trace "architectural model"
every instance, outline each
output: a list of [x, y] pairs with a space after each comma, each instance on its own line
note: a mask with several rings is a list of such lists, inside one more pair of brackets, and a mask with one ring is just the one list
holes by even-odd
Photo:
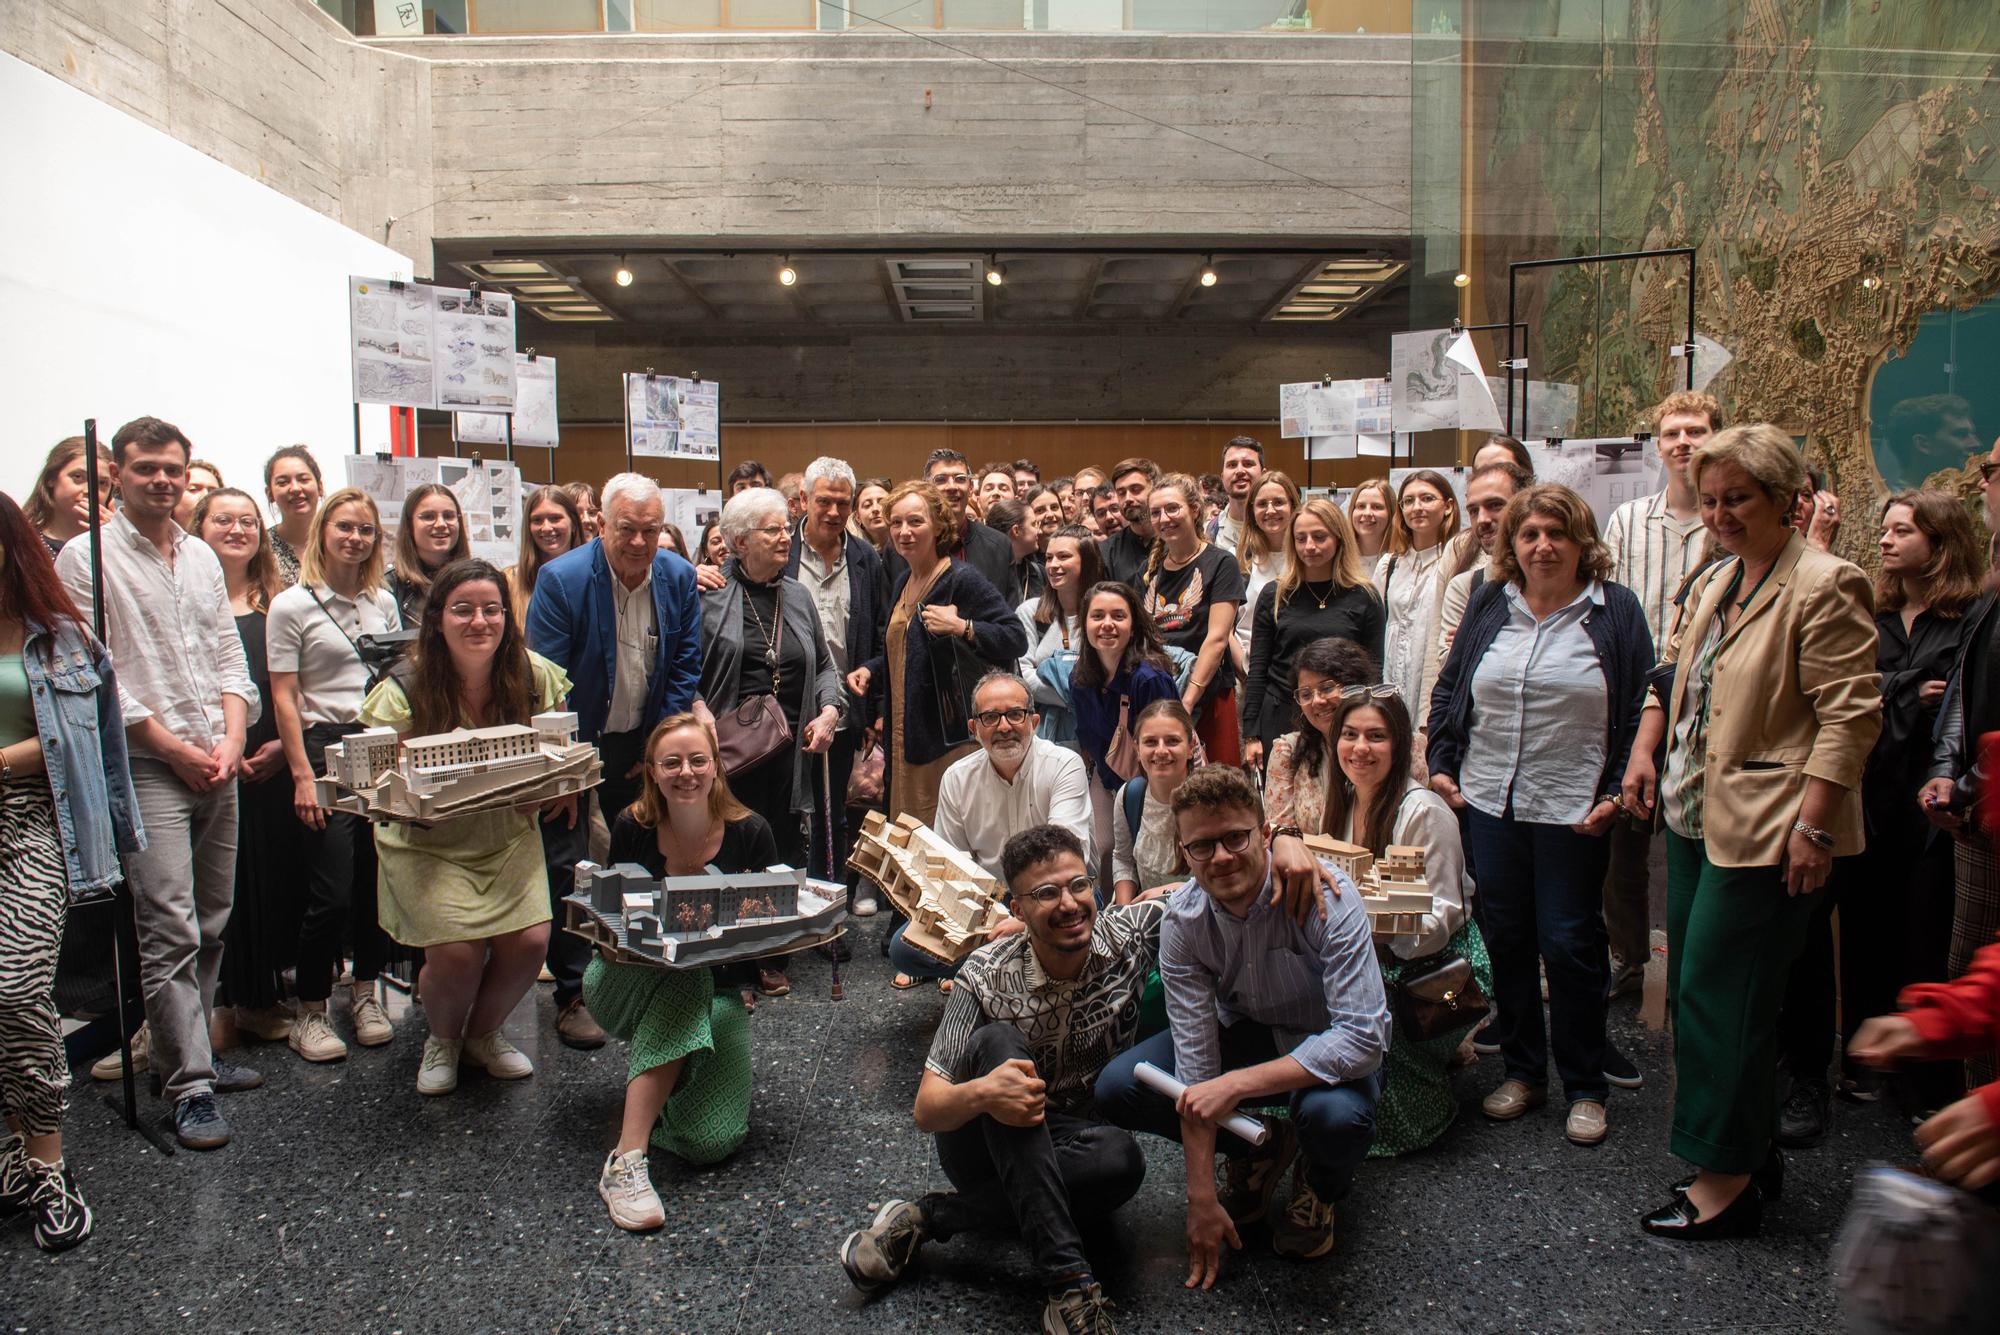
[[843, 885], [808, 878], [804, 872], [777, 864], [765, 872], [724, 874], [711, 867], [705, 875], [656, 878], [636, 863], [620, 863], [608, 868], [587, 860], [576, 864], [574, 892], [564, 898], [567, 929], [611, 950], [622, 960], [668, 967], [706, 966], [765, 956], [831, 940], [840, 934], [846, 919], [846, 891]]
[[1000, 883], [964, 852], [949, 845], [930, 828], [905, 813], [890, 824], [880, 812], [868, 813], [848, 864], [877, 885], [910, 923], [903, 936], [905, 943], [945, 963], [957, 963], [987, 941], [990, 930], [1005, 916]]
[[1311, 851], [1349, 876], [1361, 891], [1374, 935], [1381, 937], [1421, 931], [1421, 917], [1434, 911], [1433, 898], [1426, 876], [1424, 849], [1412, 846], [1387, 845], [1380, 860], [1364, 847], [1320, 835], [1306, 835], [1304, 841]]
[[320, 805], [377, 820], [427, 824], [465, 814], [535, 805], [597, 785], [602, 775], [596, 747], [576, 741], [577, 719], [572, 712], [535, 714], [530, 724], [456, 730], [444, 734], [404, 737], [386, 726], [363, 730], [326, 747], [326, 776], [315, 781]]

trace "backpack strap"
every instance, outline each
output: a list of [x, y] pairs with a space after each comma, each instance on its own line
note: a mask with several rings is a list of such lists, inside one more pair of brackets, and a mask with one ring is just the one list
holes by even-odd
[[1124, 785], [1120, 795], [1124, 818], [1129, 832], [1136, 842], [1139, 833], [1147, 787], [1144, 775], [1133, 778]]

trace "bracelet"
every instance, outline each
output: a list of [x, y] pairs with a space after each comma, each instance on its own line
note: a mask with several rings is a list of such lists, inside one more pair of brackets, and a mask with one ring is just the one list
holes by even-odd
[[1283, 837], [1292, 837], [1304, 840], [1304, 831], [1296, 824], [1288, 824], [1275, 827], [1271, 835], [1272, 840]]
[[1823, 851], [1832, 851], [1836, 842], [1834, 835], [1827, 831], [1811, 825], [1801, 820], [1795, 820], [1792, 830], [1806, 838], [1813, 845]]
[[961, 634], [963, 638], [969, 642], [973, 642], [975, 637], [975, 629], [973, 623], [968, 620], [964, 624], [964, 628]]
[[11, 763], [6, 756], [6, 748], [0, 746], [0, 783], [5, 783], [11, 781], [13, 774], [13, 769]]

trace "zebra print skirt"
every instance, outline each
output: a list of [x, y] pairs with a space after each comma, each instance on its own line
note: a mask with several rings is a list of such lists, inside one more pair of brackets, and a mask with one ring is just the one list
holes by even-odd
[[0, 1110], [20, 1119], [23, 1132], [31, 1136], [49, 1133], [60, 1128], [69, 1077], [54, 999], [54, 984], [67, 910], [67, 878], [53, 802], [46, 780], [38, 774], [0, 787]]

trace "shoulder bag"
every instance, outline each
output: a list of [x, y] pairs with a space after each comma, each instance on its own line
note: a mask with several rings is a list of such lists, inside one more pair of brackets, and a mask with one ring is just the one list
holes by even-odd
[[1409, 1041], [1418, 1042], [1461, 1031], [1486, 1016], [1491, 1006], [1474, 977], [1472, 966], [1462, 955], [1447, 951], [1406, 963], [1390, 989], [1391, 1008], [1399, 1035]]
[[1121, 781], [1129, 781], [1139, 775], [1140, 768], [1136, 742], [1130, 727], [1130, 696], [1121, 693], [1118, 722], [1106, 748], [1104, 763]]
[[[776, 603], [775, 626], [766, 652], [772, 687], [771, 693], [740, 700], [734, 708], [717, 716], [715, 730], [721, 762], [726, 775], [754, 768], [791, 745], [794, 738], [780, 704], [781, 681], [779, 667], [784, 621], [782, 591]], [[747, 609], [748, 590], [742, 594]]]

